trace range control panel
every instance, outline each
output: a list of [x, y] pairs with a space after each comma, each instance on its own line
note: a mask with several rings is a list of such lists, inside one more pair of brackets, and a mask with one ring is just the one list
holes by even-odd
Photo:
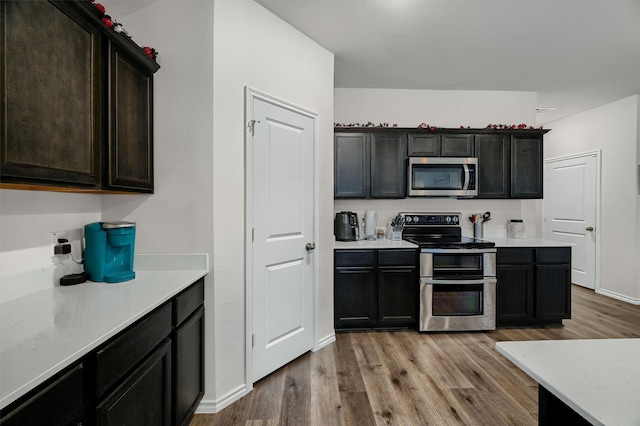
[[404, 220], [405, 227], [410, 226], [461, 226], [461, 213], [408, 213], [399, 213]]

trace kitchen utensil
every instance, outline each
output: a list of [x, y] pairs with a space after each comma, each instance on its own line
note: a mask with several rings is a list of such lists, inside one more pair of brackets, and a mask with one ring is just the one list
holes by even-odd
[[512, 219], [508, 225], [507, 232], [507, 237], [510, 238], [520, 239], [525, 238], [525, 225], [521, 219]]
[[85, 225], [84, 231], [86, 248], [84, 257], [85, 271], [91, 281], [117, 283], [131, 280], [135, 278], [135, 273], [133, 269], [136, 226], [134, 222], [98, 222]]
[[336, 214], [334, 221], [334, 234], [337, 241], [355, 241], [359, 238], [358, 218], [356, 213], [349, 211], [343, 211]]
[[369, 240], [373, 240], [377, 239], [377, 233], [376, 229], [378, 216], [376, 211], [365, 211], [365, 239]]

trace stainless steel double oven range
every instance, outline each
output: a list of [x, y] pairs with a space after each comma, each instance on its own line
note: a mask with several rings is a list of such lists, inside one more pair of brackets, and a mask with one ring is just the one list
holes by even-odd
[[496, 322], [496, 248], [493, 242], [462, 236], [462, 215], [458, 213], [400, 213], [404, 220], [403, 239], [418, 245], [420, 249], [420, 298], [419, 331], [441, 331], [494, 330]]

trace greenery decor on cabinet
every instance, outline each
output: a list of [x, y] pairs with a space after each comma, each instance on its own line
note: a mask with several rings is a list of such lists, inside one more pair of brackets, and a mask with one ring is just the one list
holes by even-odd
[[81, 1], [41, 1], [37, 2], [5, 1], [0, 2], [0, 78], [3, 83], [0, 87], [2, 117], [0, 121], [0, 188], [52, 190], [78, 192], [153, 192], [153, 99], [153, 73], [160, 69], [153, 56], [157, 53], [152, 47], [143, 48], [134, 43], [120, 24], [115, 24], [98, 4]]

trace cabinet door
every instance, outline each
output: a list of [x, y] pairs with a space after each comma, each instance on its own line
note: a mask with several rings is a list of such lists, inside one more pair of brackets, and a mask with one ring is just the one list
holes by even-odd
[[478, 159], [478, 198], [497, 199], [510, 197], [510, 137], [507, 135], [475, 135], [475, 152]]
[[202, 305], [195, 314], [176, 330], [173, 342], [174, 346], [174, 381], [173, 386], [175, 406], [174, 419], [174, 425], [188, 425], [204, 393], [204, 308]]
[[441, 157], [474, 157], [474, 135], [468, 134], [442, 134], [442, 140]]
[[542, 141], [541, 137], [521, 137], [515, 135], [511, 137], [511, 198], [528, 198], [539, 199], [543, 197], [543, 173], [542, 166], [543, 158]]
[[536, 315], [539, 321], [544, 322], [557, 322], [571, 317], [571, 268], [569, 264], [537, 264], [536, 269]]
[[497, 264], [496, 309], [496, 321], [498, 326], [503, 325], [520, 325], [535, 323], [534, 301], [534, 264]]
[[423, 157], [436, 157], [440, 156], [441, 148], [441, 134], [408, 134], [408, 156]]
[[378, 272], [378, 326], [405, 327], [416, 328], [418, 315], [417, 304], [418, 295], [419, 291], [417, 271], [415, 264], [414, 266], [398, 267], [379, 267]]
[[377, 317], [377, 309], [376, 302], [377, 298], [376, 289], [376, 268], [373, 266], [369, 267], [336, 267], [334, 277], [334, 316], [336, 329], [355, 328], [369, 328], [374, 325]]
[[369, 150], [369, 135], [365, 133], [347, 133], [341, 134], [337, 133], [334, 137], [334, 198], [368, 198], [369, 192], [370, 159]]
[[407, 161], [407, 138], [406, 134], [377, 134], [373, 133], [370, 138], [371, 152], [371, 163], [370, 194], [371, 198], [405, 198], [407, 189], [406, 187]]
[[65, 2], [27, 1], [4, 1], [0, 3], [2, 21], [0, 28], [0, 109], [0, 169], [3, 182], [39, 183], [96, 188], [100, 185], [101, 125], [101, 38], [99, 29], [90, 24]]
[[60, 374], [17, 407], [8, 412], [3, 411], [0, 415], [0, 423], [4, 426], [38, 426], [42, 425], [57, 426], [78, 425], [82, 424], [84, 412], [84, 401], [85, 385], [83, 377], [83, 365], [79, 364], [67, 372]]
[[134, 61], [126, 52], [109, 42], [109, 81], [110, 85], [109, 130], [109, 162], [107, 187], [114, 189], [136, 190], [142, 192], [153, 193], [153, 74]]
[[121, 425], [142, 426], [171, 425], [171, 339], [166, 339], [164, 343], [145, 360], [118, 388], [101, 402], [97, 408], [97, 425], [102, 426]]

